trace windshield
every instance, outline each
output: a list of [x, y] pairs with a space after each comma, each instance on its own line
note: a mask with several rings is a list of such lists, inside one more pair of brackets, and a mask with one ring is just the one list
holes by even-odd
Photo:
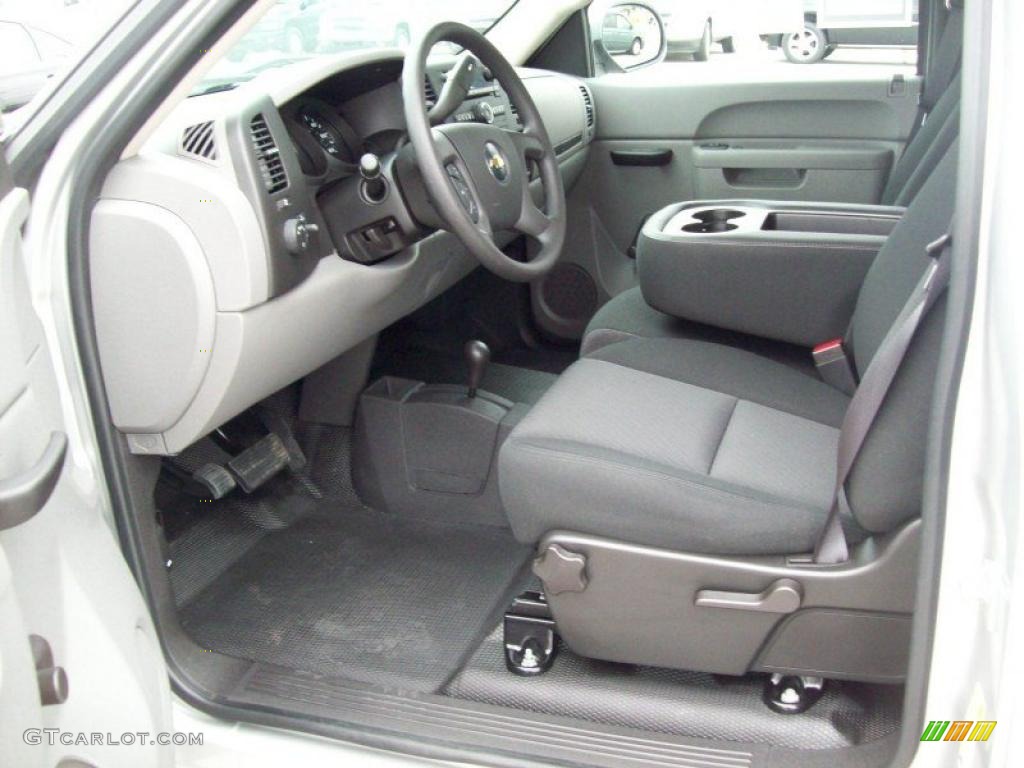
[[453, 19], [484, 33], [515, 3], [511, 0], [278, 0], [211, 70], [197, 90], [201, 92], [230, 88], [257, 75], [263, 71], [313, 57], [334, 55], [346, 51], [385, 48], [405, 48], [422, 32], [441, 21]]

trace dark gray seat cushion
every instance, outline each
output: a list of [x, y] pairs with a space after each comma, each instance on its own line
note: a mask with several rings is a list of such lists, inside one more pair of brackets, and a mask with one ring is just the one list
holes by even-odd
[[[697, 341], [648, 339], [620, 342], [574, 364], [516, 428], [502, 449], [499, 460], [500, 491], [515, 534], [523, 542], [536, 542], [549, 531], [562, 529], [688, 552], [723, 554], [777, 554], [809, 551], [815, 543], [830, 506], [840, 422], [849, 400], [823, 383], [786, 366], [739, 349]], [[847, 527], [852, 541], [860, 540], [865, 534], [850, 520]]]
[[[558, 529], [697, 553], [758, 555], [806, 552], [814, 546], [830, 504], [839, 432], [849, 402], [843, 394], [801, 370], [733, 346], [678, 338], [641, 338], [625, 336], [628, 340], [604, 344], [573, 365], [513, 431], [499, 454], [499, 489], [516, 536], [531, 543]], [[850, 542], [894, 529], [919, 514], [932, 394], [944, 323], [945, 301], [941, 298], [924, 320], [872, 426], [845, 487], [846, 525]], [[856, 370], [865, 372], [930, 260], [925, 247], [946, 231], [953, 213], [958, 152], [954, 143], [886, 243], [866, 276], [847, 339]]]
[[715, 343], [753, 352], [812, 376], [817, 376], [809, 350], [788, 343], [765, 339], [702, 324], [673, 316], [655, 309], [646, 302], [639, 287], [634, 287], [619, 294], [602, 306], [588, 324], [581, 344], [581, 356], [590, 356], [602, 348], [623, 341], [634, 339], [683, 339]]

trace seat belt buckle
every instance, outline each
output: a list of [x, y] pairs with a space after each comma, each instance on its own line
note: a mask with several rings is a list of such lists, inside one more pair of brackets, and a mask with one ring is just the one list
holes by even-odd
[[813, 348], [812, 354], [815, 365], [820, 376], [826, 383], [851, 396], [856, 389], [857, 383], [853, 368], [847, 355], [841, 337], [820, 344]]

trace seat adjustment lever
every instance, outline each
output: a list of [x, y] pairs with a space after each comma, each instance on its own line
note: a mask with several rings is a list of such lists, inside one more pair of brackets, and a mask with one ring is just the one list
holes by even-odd
[[799, 583], [791, 579], [784, 578], [776, 581], [759, 594], [705, 589], [697, 592], [695, 606], [780, 614], [794, 613], [800, 607], [802, 600], [802, 589]]

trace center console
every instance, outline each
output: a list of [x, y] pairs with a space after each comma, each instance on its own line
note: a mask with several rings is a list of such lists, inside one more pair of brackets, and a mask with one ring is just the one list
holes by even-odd
[[352, 455], [352, 478], [360, 498], [372, 508], [390, 513], [508, 527], [508, 522], [499, 496], [496, 463], [499, 448], [530, 407], [479, 389], [491, 354], [484, 342], [470, 341], [465, 347], [468, 386], [433, 384], [387, 376], [377, 380], [361, 394], [358, 405]]
[[808, 347], [844, 335], [867, 270], [906, 209], [896, 207], [732, 200], [677, 203], [654, 214], [643, 227], [637, 249], [639, 279], [645, 300], [651, 306], [676, 317]]

